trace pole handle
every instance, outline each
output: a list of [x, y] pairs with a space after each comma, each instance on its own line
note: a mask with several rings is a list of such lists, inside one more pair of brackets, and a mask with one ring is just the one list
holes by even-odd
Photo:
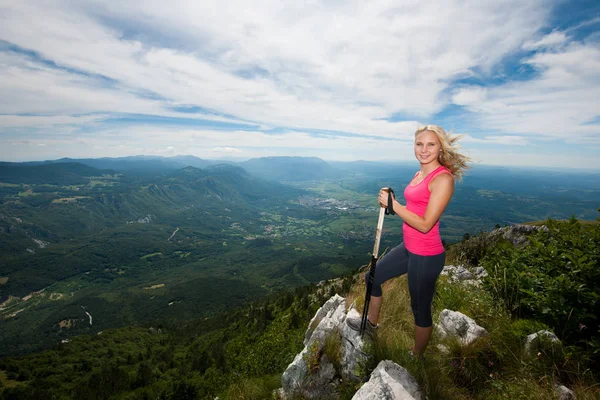
[[386, 208], [381, 206], [380, 210], [378, 222], [376, 231], [375, 244], [374, 242], [373, 257], [377, 260], [379, 249], [382, 232], [383, 223], [385, 215], [385, 212]]

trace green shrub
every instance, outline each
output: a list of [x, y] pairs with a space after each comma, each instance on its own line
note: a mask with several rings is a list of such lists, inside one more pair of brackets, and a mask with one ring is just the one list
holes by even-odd
[[497, 236], [487, 232], [482, 232], [476, 236], [465, 236], [462, 242], [450, 246], [447, 252], [447, 258], [448, 262], [458, 265], [462, 265], [474, 267], [478, 266], [487, 253], [489, 248], [497, 241]]
[[446, 363], [442, 368], [457, 386], [462, 387], [472, 392], [480, 390], [493, 375], [494, 371], [497, 367], [498, 360], [491, 346], [491, 341], [489, 337], [483, 337], [468, 345], [464, 345], [457, 340], [453, 340], [449, 341], [448, 345], [450, 353]]
[[583, 224], [572, 218], [568, 223], [549, 220], [545, 223], [549, 230], [541, 230], [529, 236], [529, 245], [522, 247], [515, 247], [506, 242], [500, 242], [489, 250], [481, 263], [490, 274], [486, 281], [494, 294], [513, 315], [528, 318], [533, 318], [547, 325], [564, 341], [569, 344], [575, 344], [595, 358], [596, 363], [600, 355], [598, 317], [600, 313], [600, 288], [597, 284], [600, 280], [600, 224]]
[[259, 400], [271, 398], [272, 392], [279, 387], [281, 383], [279, 375], [269, 375], [258, 378], [250, 378], [244, 377], [230, 385], [223, 396], [224, 399], [247, 400]]
[[340, 374], [342, 367], [341, 363], [342, 361], [342, 338], [340, 334], [337, 330], [335, 330], [326, 337], [324, 345], [323, 352], [327, 356], [328, 360], [332, 363], [337, 373]]
[[320, 364], [320, 360], [324, 349], [320, 348], [318, 340], [314, 340], [308, 348], [307, 353], [303, 357], [304, 360], [307, 366], [307, 370], [309, 375], [315, 373], [319, 368]]
[[524, 339], [529, 335], [533, 333], [537, 332], [541, 330], [549, 330], [548, 326], [541, 322], [536, 320], [528, 319], [516, 319], [511, 324], [511, 330], [513, 334], [522, 339]]

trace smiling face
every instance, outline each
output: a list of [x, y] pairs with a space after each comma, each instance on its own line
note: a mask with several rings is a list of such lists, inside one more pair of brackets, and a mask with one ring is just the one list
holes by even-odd
[[416, 134], [414, 148], [415, 156], [423, 166], [423, 164], [438, 163], [438, 158], [439, 154], [442, 149], [440, 141], [436, 134], [434, 132], [426, 130]]

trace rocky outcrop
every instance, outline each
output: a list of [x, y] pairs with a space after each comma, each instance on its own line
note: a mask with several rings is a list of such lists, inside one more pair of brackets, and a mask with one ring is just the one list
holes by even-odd
[[[347, 390], [349, 381], [358, 387], [360, 383], [365, 382], [355, 393], [351, 400], [421, 400], [425, 398], [417, 382], [405, 368], [389, 360], [382, 360], [370, 374], [368, 370], [372, 367], [371, 340], [366, 334], [363, 340], [358, 332], [351, 329], [345, 321], [349, 318], [361, 319], [360, 313], [352, 306], [346, 312], [346, 301], [342, 296], [334, 295], [314, 315], [305, 334], [303, 349], [288, 366], [282, 376], [282, 387], [273, 393], [274, 397], [281, 400], [306, 399], [337, 399], [348, 394], [340, 389]], [[469, 317], [459, 312], [446, 309], [440, 313], [435, 329], [439, 338], [457, 338], [462, 345], [469, 345], [489, 334], [486, 330]], [[560, 349], [561, 342], [552, 332], [543, 330], [528, 336], [525, 345], [525, 350], [530, 353], [542, 349]], [[469, 280], [478, 277], [479, 270], [468, 270], [458, 267], [450, 266], [457, 279]], [[555, 388], [556, 397], [562, 400], [570, 400], [575, 398], [574, 393], [567, 387], [557, 384]], [[441, 354], [450, 354], [450, 349], [442, 343], [438, 343], [437, 348]]]
[[544, 231], [548, 231], [548, 229], [545, 225], [539, 226], [527, 225], [515, 224], [513, 225], [497, 229], [491, 232], [492, 236], [499, 236], [506, 240], [510, 241], [513, 245], [517, 246], [524, 245], [528, 243], [527, 235], [534, 233], [540, 230]]
[[445, 309], [440, 313], [439, 319], [439, 323], [435, 324], [435, 327], [441, 339], [448, 337], [457, 337], [463, 344], [467, 345], [472, 343], [481, 337], [485, 336], [489, 333], [484, 328], [478, 325], [474, 320], [459, 312]]
[[[352, 307], [347, 313], [345, 299], [339, 295], [335, 295], [324, 304], [316, 313], [310, 323], [305, 336], [304, 343], [305, 347], [295, 358], [282, 375], [282, 384], [281, 397], [286, 398], [292, 397], [296, 392], [304, 398], [323, 398], [331, 395], [336, 389], [336, 380], [342, 379], [358, 381], [362, 379], [361, 371], [370, 357], [365, 349], [368, 339], [361, 338], [360, 334], [348, 327], [345, 321], [347, 317], [360, 318], [360, 314]], [[339, 360], [330, 360], [328, 356], [324, 354], [325, 342], [331, 335], [341, 342]], [[335, 365], [339, 365], [336, 371]]]
[[[345, 298], [335, 295], [318, 310], [310, 323], [304, 338], [304, 349], [295, 358], [282, 375], [282, 388], [277, 391], [277, 396], [281, 399], [303, 398], [308, 399], [335, 399], [340, 382], [363, 382], [369, 378], [367, 369], [372, 357], [368, 349], [372, 343], [368, 336], [362, 338], [359, 332], [353, 330], [346, 323], [347, 318], [361, 318], [360, 314], [353, 306], [346, 312]], [[369, 380], [355, 396], [354, 399], [421, 399], [418, 384], [403, 367], [388, 361], [383, 361], [371, 375]], [[339, 352], [327, 355], [325, 347], [326, 341], [339, 343]], [[404, 397], [395, 397], [400, 394]], [[378, 397], [373, 397], [374, 392]]]
[[408, 371], [399, 365], [389, 360], [385, 360], [380, 362], [375, 370], [371, 373], [369, 381], [366, 383], [357, 391], [352, 400], [421, 400], [423, 397], [416, 381], [408, 372]]
[[459, 282], [465, 284], [469, 284], [478, 286], [482, 284], [482, 278], [489, 276], [483, 267], [469, 268], [461, 265], [457, 266], [449, 265], [443, 268], [441, 275], [448, 276], [451, 282]]

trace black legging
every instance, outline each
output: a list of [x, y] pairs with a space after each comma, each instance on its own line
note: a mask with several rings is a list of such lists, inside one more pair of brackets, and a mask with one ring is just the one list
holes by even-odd
[[445, 252], [434, 256], [425, 256], [417, 255], [406, 250], [404, 244], [400, 244], [379, 260], [376, 265], [376, 270], [371, 295], [375, 297], [383, 296], [381, 286], [386, 280], [408, 273], [408, 283], [411, 300], [411, 306], [414, 316], [415, 324], [420, 327], [428, 327], [432, 326], [432, 320], [431, 307], [437, 279], [443, 269], [445, 260]]

